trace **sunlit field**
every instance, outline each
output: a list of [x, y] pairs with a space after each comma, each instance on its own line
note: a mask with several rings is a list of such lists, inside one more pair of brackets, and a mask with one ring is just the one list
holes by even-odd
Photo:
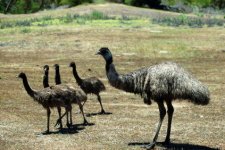
[[[0, 64], [0, 139], [1, 149], [100, 149], [142, 149], [141, 145], [151, 142], [156, 130], [159, 117], [158, 104], [145, 105], [141, 97], [115, 89], [109, 85], [105, 70], [105, 62], [102, 57], [94, 54], [102, 47], [109, 47], [114, 57], [114, 63], [119, 73], [124, 74], [137, 69], [168, 61], [176, 62], [192, 74], [209, 88], [211, 100], [209, 105], [203, 106], [195, 105], [187, 101], [178, 100], [173, 102], [175, 110], [173, 120], [171, 136], [172, 146], [168, 149], [225, 149], [225, 104], [225, 30], [224, 26], [215, 25], [211, 27], [204, 25], [200, 27], [194, 27], [183, 25], [177, 27], [154, 23], [151, 19], [160, 16], [179, 16], [179, 14], [118, 5], [91, 5], [74, 8], [51, 11], [45, 11], [28, 15], [0, 15]], [[110, 114], [106, 115], [93, 115], [101, 110], [95, 95], [89, 95], [84, 110], [88, 120], [93, 125], [87, 126], [82, 125], [82, 115], [77, 113], [79, 107], [73, 104], [73, 120], [77, 131], [67, 132], [66, 120], [62, 120], [66, 132], [61, 132], [54, 126], [58, 116], [56, 108], [52, 109], [50, 128], [53, 134], [45, 135], [40, 134], [46, 130], [46, 110], [40, 105], [27, 95], [21, 80], [16, 77], [20, 72], [26, 73], [30, 86], [34, 89], [42, 89], [43, 66], [46, 64], [50, 66], [50, 85], [54, 85], [54, 64], [60, 64], [62, 83], [71, 83], [76, 85], [71, 68], [67, 66], [72, 61], [76, 61], [78, 73], [84, 78], [94, 76], [103, 81], [107, 90], [101, 94], [104, 109]], [[157, 142], [163, 142], [166, 136], [167, 118], [166, 116]], [[155, 149], [167, 149], [162, 145], [158, 144]]]

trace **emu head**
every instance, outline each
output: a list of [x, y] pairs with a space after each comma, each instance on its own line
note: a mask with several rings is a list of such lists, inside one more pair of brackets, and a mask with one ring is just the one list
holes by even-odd
[[98, 52], [95, 54], [100, 55], [102, 55], [106, 62], [110, 64], [111, 63], [113, 62], [113, 58], [111, 53], [109, 49], [107, 47], [104, 47], [100, 48]]
[[49, 67], [50, 66], [46, 65], [44, 67], [43, 66], [44, 72], [48, 72], [49, 71]]
[[54, 65], [55, 69], [55, 70], [59, 70], [59, 65], [57, 64]]
[[76, 66], [75, 62], [71, 62], [69, 66], [69, 67], [76, 68]]
[[26, 77], [25, 73], [21, 72], [17, 77], [22, 79], [26, 79]]

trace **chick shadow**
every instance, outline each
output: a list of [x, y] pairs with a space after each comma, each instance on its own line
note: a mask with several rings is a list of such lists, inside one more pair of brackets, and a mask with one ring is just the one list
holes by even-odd
[[51, 131], [47, 132], [46, 131], [39, 133], [35, 134], [38, 136], [46, 135], [59, 134], [76, 134], [85, 129], [84, 124], [82, 127], [81, 125], [83, 124], [73, 124], [75, 125], [71, 125], [69, 128], [65, 128], [59, 129], [55, 131]]
[[[186, 143], [174, 143], [166, 144], [163, 142], [157, 142], [156, 145], [158, 147], [160, 147], [173, 150], [219, 150], [219, 148], [213, 148], [201, 145], [197, 145]], [[144, 147], [146, 146], [150, 143], [145, 142], [141, 143], [142, 142], [132, 142], [127, 144], [129, 145], [127, 146], [141, 146], [139, 147], [147, 149]]]
[[96, 113], [87, 113], [86, 116], [89, 117], [100, 115], [111, 115], [113, 113], [109, 112], [107, 112], [103, 113], [100, 112]]
[[63, 128], [59, 130], [58, 129], [58, 133], [63, 134], [75, 134], [80, 132], [78, 131], [81, 131], [85, 129], [85, 126], [92, 126], [96, 124], [88, 122], [84, 124], [83, 123], [70, 125], [70, 127], [68, 128]]
[[55, 134], [76, 134], [80, 132], [78, 131], [81, 131], [85, 129], [84, 127], [79, 127], [75, 125], [71, 125], [70, 128], [63, 128], [58, 130]]
[[83, 124], [84, 123], [78, 124], [71, 125], [73, 126], [71, 127], [77, 128], [82, 127], [80, 128], [87, 126], [91, 126], [95, 125], [95, 123], [91, 123], [90, 122]]

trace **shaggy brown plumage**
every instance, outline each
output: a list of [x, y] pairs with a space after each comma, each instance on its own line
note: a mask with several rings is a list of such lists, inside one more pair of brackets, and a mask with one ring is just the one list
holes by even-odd
[[[36, 101], [44, 107], [47, 111], [47, 130], [43, 133], [48, 134], [49, 132], [49, 127], [50, 115], [51, 113], [50, 108], [57, 107], [65, 107], [66, 111], [66, 113], [72, 109], [71, 104], [71, 99], [73, 98], [74, 94], [67, 90], [65, 90], [67, 92], [63, 92], [64, 90], [64, 89], [60, 90], [58, 90], [59, 88], [55, 86], [52, 86], [52, 88], [48, 87], [38, 91], [36, 90], [34, 90], [29, 86], [27, 78], [25, 74], [26, 73], [21, 73], [17, 76], [23, 80], [23, 84], [25, 89], [29, 96], [30, 96]], [[68, 121], [67, 123], [69, 124]]]
[[113, 63], [113, 58], [111, 53], [108, 48], [101, 48], [97, 54], [102, 55], [106, 62], [106, 74], [108, 78], [110, 84], [114, 87], [125, 91], [141, 95], [143, 97], [145, 104], [151, 104], [151, 100], [154, 100], [158, 104], [160, 115], [160, 119], [156, 133], [153, 139], [153, 143], [149, 144], [147, 148], [152, 148], [154, 147], [164, 118], [166, 114], [166, 110], [164, 104], [165, 101], [168, 109], [168, 123], [167, 134], [165, 142], [170, 144], [170, 138], [171, 126], [174, 109], [172, 105], [172, 101], [176, 99], [186, 99], [196, 104], [204, 105], [208, 104], [210, 99], [209, 94], [208, 88], [186, 71], [178, 65], [174, 63], [170, 62], [160, 64], [146, 68], [143, 68], [127, 74], [123, 75], [118, 74]]

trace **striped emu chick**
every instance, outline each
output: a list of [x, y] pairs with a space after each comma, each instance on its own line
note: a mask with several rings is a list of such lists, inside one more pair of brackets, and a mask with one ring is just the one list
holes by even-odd
[[[66, 113], [72, 109], [71, 105], [71, 101], [70, 99], [74, 96], [70, 93], [72, 92], [66, 92], [62, 90], [58, 90], [58, 88], [53, 86], [53, 88], [47, 87], [43, 89], [38, 91], [31, 88], [28, 82], [27, 77], [25, 73], [21, 73], [17, 76], [22, 79], [24, 87], [29, 96], [31, 97], [40, 104], [47, 110], [47, 130], [44, 132], [42, 133], [47, 134], [49, 133], [49, 129], [50, 115], [51, 113], [50, 108], [57, 107], [65, 107], [66, 111]], [[68, 121], [67, 123], [69, 124]]]
[[123, 75], [118, 74], [113, 63], [113, 58], [111, 53], [108, 48], [102, 48], [96, 53], [102, 55], [106, 62], [106, 74], [110, 84], [114, 87], [125, 91], [141, 95], [145, 103], [150, 105], [153, 99], [158, 105], [159, 110], [160, 114], [160, 118], [156, 132], [152, 142], [145, 148], [151, 149], [155, 146], [162, 123], [164, 118], [166, 114], [166, 109], [163, 102], [166, 102], [167, 108], [168, 118], [167, 135], [165, 141], [166, 145], [170, 143], [170, 136], [172, 120], [174, 109], [172, 103], [173, 100], [178, 99], [186, 99], [190, 101], [195, 104], [206, 105], [208, 104], [210, 99], [209, 94], [208, 88], [182, 68], [176, 64], [171, 62], [164, 63], [153, 66], [147, 68], [143, 68], [127, 74]]
[[[101, 92], [105, 90], [105, 87], [103, 83], [98, 78], [94, 77], [87, 78], [85, 79], [81, 79], [78, 74], [76, 69], [76, 65], [75, 62], [71, 62], [70, 65], [71, 68], [72, 66], [72, 69], [74, 77], [75, 78], [77, 83], [83, 91], [87, 94], [94, 94], [96, 95], [101, 107], [101, 110], [100, 114], [105, 114], [105, 110], [103, 108], [101, 100], [100, 93]], [[83, 105], [85, 104], [84, 102]]]
[[[85, 117], [83, 110], [83, 105], [80, 103], [84, 102], [85, 103], [87, 99], [87, 95], [82, 90], [78, 88], [76, 88], [72, 85], [68, 84], [61, 84], [61, 78], [59, 69], [59, 65], [57, 64], [54, 65], [55, 71], [55, 84], [61, 87], [61, 88], [65, 88], [74, 92], [75, 92], [75, 95], [73, 100], [72, 101], [73, 104], [75, 104], [79, 105], [79, 108], [82, 114], [83, 118], [83, 124], [88, 124], [88, 122]], [[69, 111], [70, 117], [71, 123], [72, 121], [72, 113], [73, 112]], [[59, 118], [56, 124], [60, 124], [60, 118]]]

